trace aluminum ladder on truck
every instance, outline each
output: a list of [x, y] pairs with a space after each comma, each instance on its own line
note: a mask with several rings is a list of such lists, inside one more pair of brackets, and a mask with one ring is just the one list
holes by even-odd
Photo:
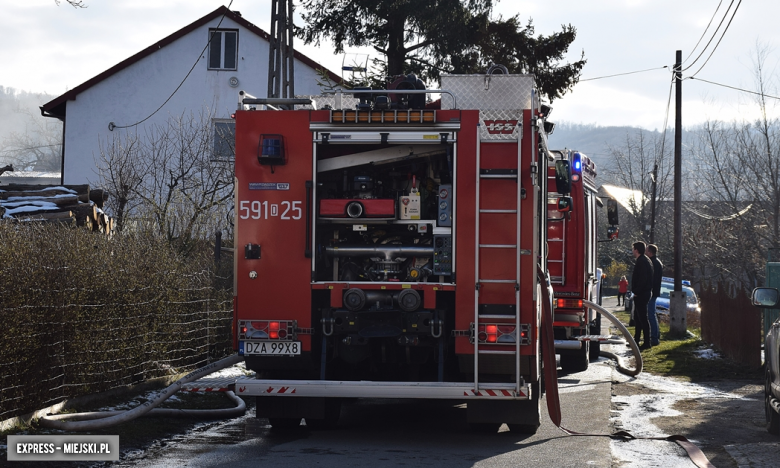
[[[551, 283], [555, 285], [561, 285], [565, 284], [566, 278], [566, 259], [567, 249], [566, 236], [567, 222], [564, 216], [557, 218], [551, 218], [548, 216], [547, 220], [548, 226], [548, 254], [547, 261]], [[552, 228], [551, 224], [554, 225], [561, 225], [554, 231], [560, 233], [560, 237], [549, 237], [549, 233]], [[554, 209], [549, 202], [551, 194], [547, 193], [548, 203], [548, 212]], [[552, 273], [560, 273], [558, 276]], [[548, 177], [548, 186], [550, 182]]]
[[[474, 391], [479, 393], [479, 353], [514, 354], [516, 379], [515, 386], [516, 394], [521, 394], [521, 386], [525, 385], [520, 373], [520, 356], [521, 334], [520, 317], [521, 243], [521, 210], [522, 190], [520, 182], [521, 160], [522, 124], [517, 123], [517, 138], [512, 140], [504, 140], [502, 144], [510, 144], [513, 140], [517, 145], [517, 155], [514, 168], [491, 169], [482, 167], [482, 145], [481, 130], [477, 132], [476, 171], [476, 180], [475, 273], [474, 338]], [[479, 325], [480, 319], [498, 318], [502, 319], [515, 318], [515, 346], [513, 351], [496, 351], [480, 350], [479, 341]], [[493, 244], [481, 242], [480, 233], [483, 215], [497, 215], [516, 215], [516, 234], [514, 244]], [[514, 306], [513, 315], [505, 314], [498, 315], [480, 314], [480, 306], [491, 306], [480, 301], [480, 286], [491, 283], [514, 288]], [[481, 250], [498, 249], [507, 252], [505, 259], [511, 258], [510, 253], [514, 253], [515, 267], [515, 278], [487, 278], [486, 272], [483, 268]], [[505, 179], [512, 180], [517, 184], [515, 204], [510, 208], [495, 208], [496, 199], [482, 200], [481, 185], [491, 179]]]

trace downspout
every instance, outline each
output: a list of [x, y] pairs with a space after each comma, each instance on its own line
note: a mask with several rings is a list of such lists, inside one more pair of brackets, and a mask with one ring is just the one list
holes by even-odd
[[52, 114], [48, 114], [42, 106], [40, 106], [40, 109], [42, 117], [55, 118], [59, 119], [63, 124], [62, 136], [61, 155], [61, 170], [60, 185], [64, 185], [65, 151], [65, 140], [66, 132], [65, 134], [66, 121], [65, 116], [59, 116]]

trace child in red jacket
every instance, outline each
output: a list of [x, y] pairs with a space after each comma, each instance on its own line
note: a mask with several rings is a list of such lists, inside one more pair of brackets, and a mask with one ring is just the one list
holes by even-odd
[[623, 300], [623, 305], [625, 305], [625, 296], [627, 292], [628, 288], [628, 282], [626, 276], [622, 276], [618, 284], [618, 297], [617, 295], [618, 304], [616, 305], [621, 306], [621, 297]]

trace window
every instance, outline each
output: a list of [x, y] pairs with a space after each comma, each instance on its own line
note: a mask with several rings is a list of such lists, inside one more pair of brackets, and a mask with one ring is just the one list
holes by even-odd
[[209, 36], [211, 39], [209, 45], [209, 63], [208, 68], [218, 70], [237, 70], [237, 54], [238, 30], [219, 30], [209, 29]]
[[231, 162], [234, 160], [235, 148], [235, 122], [231, 120], [216, 120], [214, 123], [214, 160], [221, 162]]

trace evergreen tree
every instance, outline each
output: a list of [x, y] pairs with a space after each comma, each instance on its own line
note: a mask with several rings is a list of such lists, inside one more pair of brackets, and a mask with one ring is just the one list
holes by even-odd
[[302, 15], [307, 24], [297, 32], [305, 42], [319, 44], [322, 39], [329, 38], [335, 43], [335, 53], [344, 53], [344, 47], [372, 47], [385, 58], [379, 61], [378, 73], [384, 77], [414, 72], [425, 81], [437, 80], [442, 73], [483, 73], [491, 63], [505, 64], [511, 73], [528, 73], [536, 75], [542, 95], [551, 101], [564, 95], [578, 81], [581, 70], [585, 63], [584, 54], [579, 61], [569, 64], [559, 64], [576, 36], [576, 30], [572, 25], [564, 26], [561, 32], [550, 35], [533, 37], [535, 32], [532, 21], [522, 27], [518, 15], [505, 20], [501, 18], [490, 19], [494, 0], [304, 0]]

